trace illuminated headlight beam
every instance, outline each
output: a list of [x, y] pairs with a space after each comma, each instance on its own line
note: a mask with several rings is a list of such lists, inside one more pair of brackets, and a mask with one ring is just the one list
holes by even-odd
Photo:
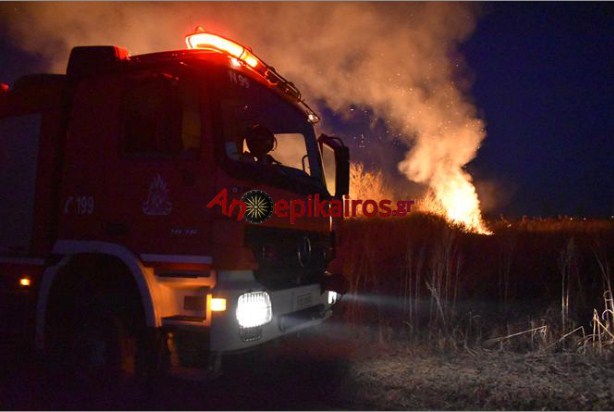
[[269, 323], [272, 319], [272, 307], [270, 297], [267, 292], [251, 292], [240, 295], [238, 301], [236, 312], [236, 317], [240, 327], [245, 328], [257, 327]]

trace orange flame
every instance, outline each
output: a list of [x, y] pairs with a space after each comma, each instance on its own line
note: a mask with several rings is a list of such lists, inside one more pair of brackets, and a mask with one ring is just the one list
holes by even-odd
[[454, 225], [456, 225], [469, 232], [485, 235], [491, 235], [492, 231], [488, 229], [481, 216], [480, 205], [475, 188], [469, 180], [461, 176], [457, 179], [453, 178], [440, 187], [432, 188], [423, 199], [419, 200], [417, 204], [417, 209], [423, 212], [430, 213], [441, 216]]
[[388, 185], [384, 182], [383, 173], [380, 171], [374, 171], [366, 170], [363, 164], [359, 162], [351, 162], [350, 167], [350, 190], [349, 197], [353, 199], [372, 199], [378, 201], [384, 199], [392, 199], [392, 191]]
[[[431, 181], [431, 187], [425, 196], [416, 203], [416, 210], [426, 213], [431, 213], [442, 217], [451, 224], [457, 226], [469, 232], [486, 235], [493, 234], [487, 227], [482, 219], [479, 200], [475, 188], [471, 182], [471, 177], [463, 172], [458, 172], [439, 182]], [[350, 198], [355, 199], [372, 199], [376, 200], [387, 199], [393, 199], [393, 190], [385, 183], [382, 171], [370, 171], [365, 169], [363, 164], [356, 162], [352, 162], [350, 168]]]

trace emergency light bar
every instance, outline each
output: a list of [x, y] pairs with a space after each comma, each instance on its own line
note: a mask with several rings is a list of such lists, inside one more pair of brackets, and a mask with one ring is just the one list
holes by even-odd
[[287, 80], [275, 71], [273, 67], [269, 66], [257, 57], [247, 48], [233, 41], [218, 35], [206, 32], [203, 27], [198, 26], [194, 33], [186, 35], [185, 39], [188, 49], [195, 50], [210, 50], [224, 53], [232, 57], [234, 62], [241, 61], [265, 78], [273, 85], [294, 98], [304, 106], [307, 111], [309, 122], [316, 123], [320, 120], [316, 113], [312, 110], [302, 98], [300, 92], [293, 83]]
[[212, 50], [224, 52], [242, 61], [251, 67], [256, 68], [263, 63], [246, 48], [232, 41], [217, 35], [205, 32], [203, 28], [199, 26], [194, 34], [189, 34], [184, 38], [189, 49]]

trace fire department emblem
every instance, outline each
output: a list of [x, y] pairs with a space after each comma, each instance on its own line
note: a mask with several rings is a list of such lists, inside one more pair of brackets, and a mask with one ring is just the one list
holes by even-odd
[[147, 215], [154, 216], [169, 215], [172, 210], [172, 204], [168, 199], [168, 186], [160, 174], [157, 174], [150, 184], [148, 197], [142, 206], [143, 213]]
[[260, 190], [251, 190], [242, 195], [241, 201], [245, 203], [246, 207], [245, 212], [245, 220], [250, 223], [257, 224], [264, 222], [273, 214], [274, 204], [271, 198], [267, 193]]

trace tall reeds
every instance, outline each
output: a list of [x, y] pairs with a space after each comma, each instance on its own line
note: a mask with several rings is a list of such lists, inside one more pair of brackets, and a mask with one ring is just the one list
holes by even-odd
[[[496, 229], [493, 236], [484, 237], [466, 233], [447, 224], [435, 216], [413, 213], [405, 219], [347, 220], [342, 227], [344, 241], [340, 254], [345, 263], [344, 271], [350, 282], [350, 292], [342, 302], [345, 320], [362, 331], [370, 329], [381, 342], [397, 337], [440, 347], [442, 342], [460, 347], [496, 341], [499, 347], [527, 350], [573, 349], [578, 343], [599, 349], [603, 352], [614, 346], [614, 304], [612, 296], [612, 274], [609, 262], [614, 258], [614, 224], [590, 222], [585, 229], [579, 223], [567, 224], [559, 231], [535, 227], [539, 223], [523, 221], [519, 224], [507, 222]], [[589, 322], [593, 307], [602, 300], [605, 308], [596, 312], [591, 326]], [[596, 237], [602, 240], [599, 248], [590, 246]], [[549, 226], [552, 222], [544, 220], [543, 225]]]

